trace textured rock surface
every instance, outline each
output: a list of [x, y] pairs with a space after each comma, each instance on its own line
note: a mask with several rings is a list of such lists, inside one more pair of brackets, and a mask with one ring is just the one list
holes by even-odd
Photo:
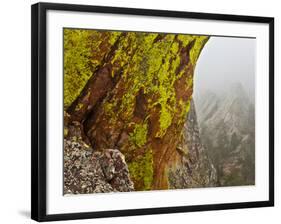
[[[101, 151], [95, 151], [82, 140], [81, 134], [81, 130], [78, 129], [79, 125], [68, 125], [68, 134], [64, 141], [64, 194], [75, 194], [92, 193], [134, 191], [134, 185], [130, 178], [128, 168], [124, 157], [121, 152], [116, 149], [105, 149]], [[70, 133], [75, 133], [75, 136], [71, 136]]]
[[210, 160], [204, 147], [201, 142], [199, 131], [195, 106], [193, 100], [191, 100], [190, 110], [187, 117], [184, 127], [183, 132], [182, 139], [180, 143], [177, 148], [177, 150], [181, 156], [182, 160], [175, 169], [170, 170], [169, 175], [169, 187], [175, 189], [185, 188], [200, 187], [211, 187], [216, 185], [217, 179], [217, 175], [216, 170]]
[[118, 148], [126, 158], [132, 180], [136, 190], [168, 189], [168, 182], [167, 169], [176, 166], [181, 158], [176, 149], [181, 132], [189, 109], [193, 91], [193, 76], [196, 63], [201, 51], [210, 37], [208, 36], [181, 34], [171, 34], [136, 32], [107, 32], [73, 29], [64, 29], [64, 52], [66, 60], [64, 61], [65, 73], [64, 94], [66, 99], [64, 104], [65, 110], [71, 115], [71, 120], [81, 123], [88, 139], [94, 150], [102, 150], [108, 148]]
[[220, 94], [218, 93], [208, 92], [197, 101], [199, 110], [198, 111], [198, 115], [200, 127], [201, 138], [208, 151], [218, 173], [218, 185], [221, 186], [246, 185], [251, 185], [255, 183], [255, 109], [254, 104], [240, 83], [234, 83], [229, 88], [226, 93]]

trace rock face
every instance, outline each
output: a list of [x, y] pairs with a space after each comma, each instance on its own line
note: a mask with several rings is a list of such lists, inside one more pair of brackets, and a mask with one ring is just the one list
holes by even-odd
[[[69, 122], [69, 115], [65, 113], [64, 165], [64, 194], [82, 194], [89, 193], [122, 192], [134, 191], [134, 185], [130, 177], [129, 171], [123, 154], [117, 149], [94, 150], [85, 142], [88, 142], [87, 137], [84, 135], [79, 122]], [[168, 179], [169, 189], [179, 189], [199, 187], [211, 187], [216, 185], [217, 181], [217, 175], [216, 170], [210, 160], [207, 153], [207, 149], [203, 147], [200, 137], [195, 106], [193, 100], [191, 100], [190, 109], [185, 122], [181, 138], [176, 150], [180, 161], [173, 167], [168, 168]], [[142, 169], [142, 167], [136, 167], [136, 169]], [[143, 164], [144, 168], [147, 165]]]
[[170, 188], [175, 189], [185, 188], [202, 187], [211, 187], [216, 185], [217, 181], [217, 175], [216, 170], [208, 156], [206, 149], [201, 142], [199, 131], [195, 106], [193, 100], [191, 100], [190, 110], [187, 117], [184, 127], [183, 132], [182, 139], [177, 149], [180, 154], [182, 159], [181, 163], [177, 167], [177, 168], [169, 172], [169, 182]]
[[[134, 186], [129, 176], [128, 168], [124, 157], [120, 151], [116, 149], [105, 149], [101, 151], [95, 151], [82, 140], [81, 131], [76, 122], [76, 125], [68, 125], [68, 132], [64, 142], [64, 194], [77, 194], [90, 193], [113, 192], [126, 192], [134, 190]], [[77, 133], [74, 137], [71, 133]]]
[[218, 172], [218, 186], [247, 185], [255, 184], [255, 112], [254, 105], [248, 97], [241, 84], [235, 82], [229, 89], [227, 93], [219, 95], [212, 92], [208, 92], [204, 96], [197, 100], [198, 104], [198, 110], [201, 138], [204, 144], [208, 149], [211, 158]]
[[168, 189], [168, 182], [167, 169], [176, 165], [181, 158], [176, 149], [178, 142], [178, 137], [182, 131], [188, 110], [193, 91], [193, 77], [196, 63], [201, 51], [209, 39], [209, 36], [199, 35], [153, 33], [141, 32], [109, 32], [73, 29], [64, 29], [64, 74], [65, 80], [64, 85], [65, 109], [70, 115], [70, 119], [75, 122], [79, 122], [93, 149], [98, 150], [117, 148], [125, 156], [134, 186], [136, 190], [153, 190]]

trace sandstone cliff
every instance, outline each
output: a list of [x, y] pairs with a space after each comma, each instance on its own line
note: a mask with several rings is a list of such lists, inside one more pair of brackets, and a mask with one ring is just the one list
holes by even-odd
[[[72, 29], [64, 29], [64, 107], [69, 116], [69, 124], [77, 124], [81, 131], [81, 139], [90, 146], [93, 152], [92, 159], [97, 151], [101, 153], [109, 149], [117, 149], [124, 156], [129, 172], [128, 178], [133, 181], [135, 190], [170, 189], [169, 173], [177, 170], [179, 165], [186, 159], [178, 148], [182, 140], [188, 137], [185, 130], [189, 128], [187, 116], [190, 110], [193, 90], [193, 76], [196, 63], [202, 49], [208, 40], [208, 36], [177, 34], [165, 34], [134, 32], [113, 32]], [[191, 147], [185, 168], [189, 166], [194, 170], [191, 178], [198, 179], [199, 175], [203, 175], [201, 167], [205, 165], [211, 170], [209, 163], [202, 160], [208, 160], [202, 147], [194, 147], [194, 143], [187, 139], [185, 148]], [[211, 174], [206, 170], [208, 177], [202, 179], [198, 186], [209, 185]], [[195, 182], [187, 185], [191, 187], [196, 186]], [[69, 126], [65, 125], [65, 132], [69, 131]], [[65, 146], [72, 145], [66, 142]], [[197, 175], [197, 171], [202, 173]]]

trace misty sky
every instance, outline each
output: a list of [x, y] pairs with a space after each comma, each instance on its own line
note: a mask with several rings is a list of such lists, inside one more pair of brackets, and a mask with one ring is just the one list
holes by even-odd
[[246, 92], [249, 94], [250, 98], [254, 99], [255, 75], [255, 69], [256, 39], [244, 38], [220, 37], [211, 37], [203, 49], [198, 60], [195, 71], [194, 84], [194, 96], [199, 95], [207, 90], [211, 90], [218, 93], [223, 91], [227, 91], [227, 89], [231, 83], [240, 82], [244, 87]]

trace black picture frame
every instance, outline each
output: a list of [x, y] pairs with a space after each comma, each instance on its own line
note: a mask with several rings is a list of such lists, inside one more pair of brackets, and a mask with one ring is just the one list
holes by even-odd
[[[170, 213], [231, 209], [274, 206], [274, 18], [268, 17], [260, 17], [233, 15], [188, 12], [178, 11], [169, 11], [145, 9], [109, 7], [66, 4], [44, 3], [32, 4], [32, 16], [31, 21], [32, 29], [31, 33], [32, 39], [31, 55], [32, 63], [31, 67], [32, 79], [32, 94], [31, 117], [32, 137], [31, 174], [32, 178], [31, 183], [31, 218], [37, 221], [72, 220], [77, 219], [140, 215]], [[46, 25], [46, 12], [49, 10], [57, 10], [81, 12], [94, 12], [129, 15], [155, 16], [200, 19], [242, 22], [249, 22], [269, 24], [269, 134], [269, 200], [265, 201], [203, 205], [189, 206], [166, 207], [124, 210], [105, 211], [80, 213], [58, 214], [54, 214], [50, 215], [46, 214], [46, 130], [47, 126], [46, 117], [46, 99], [47, 95], [46, 88], [46, 40], [47, 36]]]

